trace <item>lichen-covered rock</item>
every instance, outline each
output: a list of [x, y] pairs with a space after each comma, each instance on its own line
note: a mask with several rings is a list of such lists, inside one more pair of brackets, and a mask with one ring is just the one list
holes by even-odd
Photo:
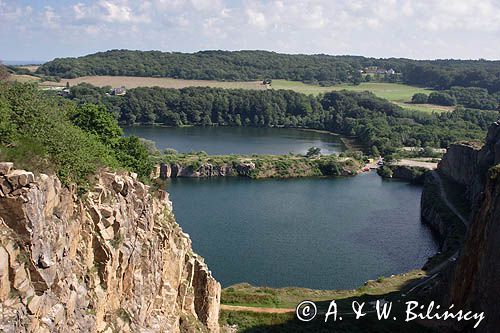
[[0, 332], [172, 332], [202, 330], [218, 333], [220, 287], [201, 258], [192, 253], [191, 241], [175, 221], [167, 192], [150, 193], [149, 187], [137, 181], [136, 175], [104, 172], [99, 175], [95, 187], [82, 197], [78, 197], [75, 188], [62, 186], [57, 177], [44, 175], [36, 176], [23, 170], [14, 170], [4, 163], [0, 165], [0, 232]]

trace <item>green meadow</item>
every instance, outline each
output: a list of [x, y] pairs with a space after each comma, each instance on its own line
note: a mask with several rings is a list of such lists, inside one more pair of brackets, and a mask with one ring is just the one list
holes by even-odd
[[369, 91], [373, 93], [377, 96], [392, 101], [406, 109], [430, 112], [441, 112], [450, 111], [452, 108], [426, 104], [420, 105], [410, 104], [412, 96], [416, 93], [422, 93], [429, 94], [434, 90], [397, 83], [364, 82], [359, 85], [342, 84], [324, 87], [319, 85], [310, 84], [306, 84], [302, 82], [283, 80], [273, 80], [271, 86], [274, 89], [284, 89], [293, 90], [300, 93], [317, 95], [321, 93], [325, 93], [331, 91], [345, 90], [356, 91]]

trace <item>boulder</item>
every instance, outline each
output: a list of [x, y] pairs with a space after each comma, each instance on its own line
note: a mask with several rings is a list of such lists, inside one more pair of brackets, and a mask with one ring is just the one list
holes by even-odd
[[11, 162], [1, 162], [0, 165], [0, 175], [7, 175], [13, 167], [13, 163]]

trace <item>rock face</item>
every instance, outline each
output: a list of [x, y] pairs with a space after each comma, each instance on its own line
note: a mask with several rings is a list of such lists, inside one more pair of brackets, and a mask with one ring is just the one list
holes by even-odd
[[381, 172], [382, 169], [380, 168], [377, 169], [379, 174], [383, 177], [400, 179], [414, 183], [423, 184], [425, 177], [425, 173], [429, 171], [429, 169], [421, 167], [417, 167], [404, 165], [394, 165], [390, 164], [386, 166], [390, 171], [387, 175]]
[[234, 176], [243, 176], [250, 177], [251, 173], [255, 168], [255, 164], [250, 162], [248, 163], [240, 163], [234, 166], [232, 164], [214, 165], [210, 163], [205, 163], [195, 169], [190, 166], [186, 166], [176, 163], [169, 164], [161, 163], [159, 169], [160, 167], [159, 177], [163, 179], [180, 177], [195, 178], [202, 178]]
[[[473, 208], [465, 243], [455, 264], [441, 273], [441, 281], [438, 285], [436, 294], [441, 295], [444, 304], [454, 304], [456, 309], [461, 309], [485, 313], [486, 318], [475, 331], [480, 332], [497, 332], [500, 325], [500, 262], [498, 254], [500, 249], [500, 123], [495, 123], [489, 130], [484, 147], [480, 148], [469, 145], [455, 145], [451, 147], [440, 164], [438, 170], [457, 183], [464, 185]], [[471, 325], [454, 327], [461, 331], [472, 331]]]
[[476, 203], [480, 199], [479, 197], [484, 188], [488, 169], [492, 166], [500, 163], [500, 147], [499, 143], [500, 133], [500, 124], [496, 123], [490, 127], [483, 147], [476, 144], [465, 143], [452, 145], [448, 150], [439, 164], [438, 169], [441, 173], [457, 183], [466, 187], [468, 196], [471, 203]]
[[[476, 167], [476, 173], [471, 174], [472, 181], [468, 185], [469, 191], [475, 200], [474, 207], [475, 207], [465, 245], [452, 276], [450, 286], [449, 301], [459, 307], [471, 309], [480, 312], [484, 311], [486, 316], [485, 322], [476, 330], [480, 332], [496, 332], [500, 326], [500, 261], [498, 255], [500, 248], [500, 123], [496, 123], [489, 130], [484, 147], [478, 153], [478, 163]], [[484, 182], [482, 186], [478, 185], [479, 180]]]
[[30, 172], [15, 170], [11, 164], [0, 162], [0, 332], [184, 332], [201, 331], [218, 332], [220, 285], [212, 276], [202, 258], [193, 253], [190, 240], [175, 221], [167, 192], [161, 191], [153, 193], [132, 174], [101, 173], [94, 188], [79, 198], [74, 187], [63, 187], [56, 176], [41, 175], [36, 177]]

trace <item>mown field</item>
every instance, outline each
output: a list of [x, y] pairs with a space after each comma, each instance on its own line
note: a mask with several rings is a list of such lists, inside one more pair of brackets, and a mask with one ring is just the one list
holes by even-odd
[[125, 86], [127, 88], [148, 87], [152, 87], [156, 86], [166, 88], [174, 88], [178, 89], [188, 87], [215, 87], [229, 89], [249, 89], [264, 90], [268, 88], [260, 81], [232, 82], [228, 82], [205, 80], [190, 80], [167, 78], [141, 77], [121, 76], [86, 76], [73, 79], [63, 79], [59, 82], [42, 82], [41, 86], [65, 86], [68, 81], [71, 87], [72, 86], [85, 82], [97, 86], [102, 87], [106, 86], [117, 87]]
[[392, 101], [406, 109], [423, 111], [428, 112], [444, 112], [453, 110], [453, 107], [446, 107], [428, 104], [418, 105], [410, 104], [412, 96], [416, 93], [422, 93], [429, 94], [434, 90], [394, 83], [366, 82], [356, 86], [347, 84], [343, 84], [325, 87], [311, 84], [306, 84], [302, 82], [283, 80], [273, 80], [271, 86], [274, 89], [284, 89], [293, 90], [301, 93], [317, 95], [317, 94], [332, 91], [344, 90], [357, 91], [368, 91], [372, 92], [377, 96]]

